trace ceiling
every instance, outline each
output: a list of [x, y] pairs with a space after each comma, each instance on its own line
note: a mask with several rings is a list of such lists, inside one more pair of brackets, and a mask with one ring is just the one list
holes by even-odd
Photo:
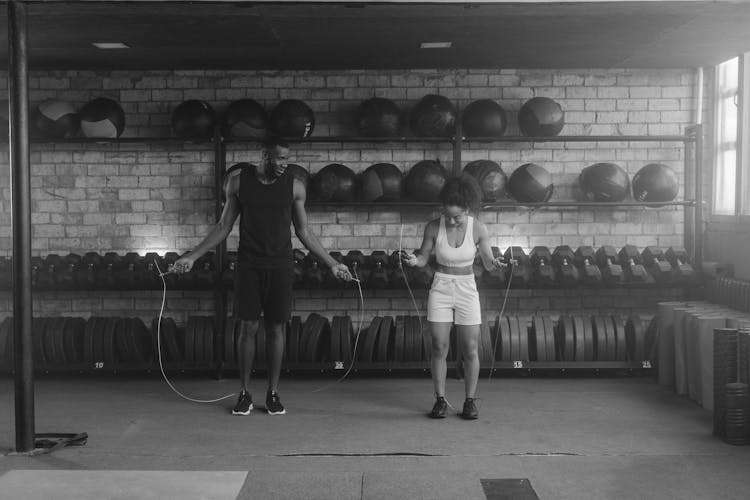
[[[29, 61], [30, 69], [358, 69], [441, 68], [681, 68], [712, 65], [750, 49], [750, 3], [738, 1], [692, 1], [677, 1], [466, 3], [323, 3], [301, 2], [264, 3], [256, 2], [39, 2], [27, 4]], [[131, 49], [105, 51], [92, 47], [91, 42], [126, 42]], [[427, 41], [451, 41], [450, 49], [419, 49], [419, 43]], [[7, 40], [7, 10], [4, 5], [0, 14], [0, 40]], [[0, 58], [7, 67], [7, 44], [0, 48]]]

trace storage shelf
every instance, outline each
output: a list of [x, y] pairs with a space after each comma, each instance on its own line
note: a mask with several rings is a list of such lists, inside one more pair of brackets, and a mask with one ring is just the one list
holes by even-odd
[[47, 144], [51, 145], [58, 144], [98, 144], [155, 143], [174, 144], [211, 145], [215, 144], [213, 138], [195, 137], [197, 138], [182, 138], [166, 136], [158, 137], [131, 137], [109, 138], [67, 138], [51, 140], [45, 139], [30, 139], [30, 144]]
[[[386, 143], [390, 142], [397, 143], [422, 142], [427, 143], [442, 143], [451, 144], [455, 142], [455, 137], [426, 137], [404, 136], [376, 137], [354, 136], [313, 136], [304, 138], [296, 137], [283, 137], [279, 139], [289, 143], [332, 143], [343, 142], [362, 143]], [[223, 142], [226, 144], [241, 143], [256, 143], [263, 142], [265, 139], [257, 138], [225, 138]]]
[[471, 143], [475, 142], [480, 143], [503, 142], [515, 143], [516, 142], [691, 142], [695, 141], [695, 137], [688, 135], [664, 135], [654, 136], [632, 135], [610, 136], [612, 135], [593, 135], [589, 136], [581, 135], [573, 135], [569, 136], [553, 136], [549, 137], [539, 136], [514, 136], [492, 137], [464, 137], [463, 142]]

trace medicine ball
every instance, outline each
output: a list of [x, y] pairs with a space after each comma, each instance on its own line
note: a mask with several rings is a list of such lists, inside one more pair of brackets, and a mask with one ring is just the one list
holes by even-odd
[[313, 176], [313, 191], [316, 199], [322, 201], [349, 202], [355, 200], [356, 190], [356, 177], [354, 172], [349, 168], [341, 164], [333, 163], [324, 167]]
[[641, 168], [634, 177], [632, 182], [633, 198], [638, 201], [643, 202], [666, 202], [671, 201], [677, 196], [679, 188], [679, 182], [676, 174], [673, 169], [666, 165], [657, 163], [651, 163]]
[[118, 138], [122, 133], [125, 126], [125, 112], [117, 101], [104, 97], [99, 97], [87, 103], [80, 111], [80, 126], [84, 136], [91, 138]]
[[224, 132], [227, 137], [244, 138], [264, 138], [266, 135], [268, 116], [262, 105], [253, 99], [240, 99], [230, 103], [226, 110], [224, 117]]
[[307, 189], [310, 176], [309, 171], [301, 166], [296, 164], [287, 164], [287, 168], [286, 171], [302, 182], [306, 189]]
[[360, 176], [360, 193], [359, 198], [363, 201], [371, 202], [374, 201], [395, 201], [401, 199], [403, 187], [403, 175], [399, 168], [392, 164], [388, 163], [377, 163], [367, 168]]
[[464, 167], [464, 172], [470, 175], [476, 179], [482, 191], [482, 197], [484, 201], [497, 201], [501, 196], [505, 188], [507, 181], [507, 177], [498, 164], [489, 160], [477, 160], [469, 163]]
[[533, 163], [528, 163], [517, 168], [511, 175], [508, 181], [508, 192], [516, 201], [529, 203], [544, 202], [548, 201], [552, 194], [553, 190], [552, 178], [549, 172], [542, 167]]
[[447, 137], [455, 133], [456, 112], [455, 108], [449, 99], [443, 96], [434, 94], [430, 94], [423, 97], [415, 106], [411, 111], [410, 122], [411, 128], [415, 135], [422, 137]]
[[471, 103], [463, 110], [462, 120], [463, 132], [468, 137], [500, 137], [504, 135], [507, 125], [506, 115], [504, 110], [496, 101], [489, 99], [482, 99]]
[[359, 134], [366, 137], [389, 137], [398, 136], [401, 132], [402, 123], [401, 118], [401, 113], [397, 105], [391, 100], [384, 98], [375, 97], [364, 101], [358, 107], [356, 113], [356, 127]]
[[313, 111], [307, 104], [300, 100], [294, 99], [287, 99], [279, 102], [274, 108], [270, 116], [270, 128], [277, 136], [284, 137], [298, 137], [302, 138], [310, 136], [313, 131], [315, 123], [315, 119]]
[[552, 99], [545, 97], [534, 97], [523, 104], [519, 112], [518, 117], [519, 126], [523, 134], [527, 136], [537, 136], [546, 137], [558, 135], [564, 126], [564, 112], [559, 104]]
[[625, 170], [613, 163], [597, 163], [584, 168], [579, 176], [579, 185], [586, 198], [593, 201], [610, 202], [622, 201], [628, 195], [629, 189], [629, 178]]
[[52, 99], [48, 99], [40, 103], [36, 108], [33, 114], [32, 121], [33, 132], [39, 137], [49, 139], [57, 139], [69, 137], [73, 135], [79, 130], [80, 123], [80, 119], [72, 104], [62, 101]]
[[423, 160], [414, 165], [408, 172], [405, 179], [405, 189], [408, 196], [413, 200], [425, 202], [433, 202], [439, 200], [439, 195], [446, 181], [447, 175], [446, 169], [436, 160]]
[[212, 137], [214, 132], [215, 116], [213, 109], [207, 102], [200, 100], [187, 100], [178, 105], [173, 112], [172, 117], [172, 126], [175, 133], [178, 137], [185, 138], [205, 138]]

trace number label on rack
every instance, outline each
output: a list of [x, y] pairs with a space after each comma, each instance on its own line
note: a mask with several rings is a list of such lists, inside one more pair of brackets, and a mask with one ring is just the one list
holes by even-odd
[[335, 364], [334, 369], [337, 370], [343, 370], [344, 368], [344, 363], [341, 361], [335, 361]]
[[103, 369], [104, 367], [104, 363], [100, 361], [94, 363], [94, 368], [97, 369]]
[[516, 369], [523, 368], [523, 361], [514, 361], [513, 363], [513, 367]]
[[653, 368], [649, 360], [646, 360], [642, 362], [642, 368], [647, 369]]

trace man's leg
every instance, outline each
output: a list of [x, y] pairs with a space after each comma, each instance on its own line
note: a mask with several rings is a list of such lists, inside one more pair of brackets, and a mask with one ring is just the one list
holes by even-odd
[[275, 321], [265, 321], [266, 339], [266, 349], [268, 377], [268, 390], [272, 392], [277, 392], [279, 381], [285, 342], [286, 324]]
[[255, 353], [255, 340], [259, 324], [258, 320], [242, 320], [240, 323], [240, 331], [237, 340], [237, 348], [239, 375], [242, 390], [248, 392]]

